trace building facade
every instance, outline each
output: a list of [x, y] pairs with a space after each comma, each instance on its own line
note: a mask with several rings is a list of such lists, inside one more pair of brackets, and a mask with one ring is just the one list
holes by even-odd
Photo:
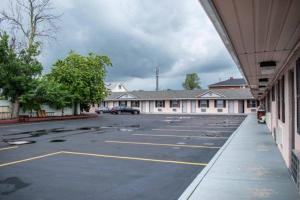
[[128, 91], [126, 87], [124, 86], [125, 85], [119, 82], [113, 82], [111, 83], [107, 83], [105, 84], [107, 89], [111, 92], [126, 92]]
[[265, 105], [267, 112], [266, 122], [270, 131], [294, 180], [300, 189], [300, 99], [300, 27], [299, 23], [300, 19], [300, 0], [258, 1], [246, 0], [242, 1], [208, 0], [200, 0], [200, 2], [213, 23], [233, 59], [248, 83], [255, 98], [260, 99]]
[[[239, 114], [256, 112], [258, 104], [258, 101], [254, 99], [249, 90], [250, 89], [238, 89], [234, 90], [230, 89], [226, 90], [222, 89], [223, 90], [183, 90], [151, 91], [114, 92], [111, 93], [100, 106], [102, 106], [110, 108], [118, 106], [124, 106], [138, 108], [143, 113], [170, 114], [184, 113], [185, 114]], [[94, 111], [94, 108], [90, 109]]]

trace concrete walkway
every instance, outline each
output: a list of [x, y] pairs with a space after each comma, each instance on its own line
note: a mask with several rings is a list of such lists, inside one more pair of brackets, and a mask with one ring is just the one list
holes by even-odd
[[295, 200], [300, 199], [296, 186], [289, 175], [288, 170], [274, 141], [265, 124], [258, 124], [254, 115], [249, 115], [242, 124], [229, 139], [227, 142], [215, 156], [208, 165], [197, 177], [180, 197], [180, 200], [186, 199], [195, 200], [246, 200], [262, 199], [283, 200]]

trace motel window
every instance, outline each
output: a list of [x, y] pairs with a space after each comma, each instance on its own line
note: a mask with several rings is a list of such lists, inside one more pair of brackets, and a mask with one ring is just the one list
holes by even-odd
[[209, 100], [199, 100], [198, 103], [198, 107], [207, 108], [209, 107]]
[[300, 133], [300, 59], [299, 57], [296, 63], [296, 96], [297, 108], [296, 112], [297, 118], [297, 131], [299, 135]]
[[170, 103], [170, 107], [172, 108], [176, 107], [180, 107], [180, 101], [178, 100], [171, 100]]
[[285, 93], [284, 95], [285, 91], [285, 87], [284, 89], [285, 83], [284, 84], [285, 80], [284, 75], [281, 81], [281, 103], [282, 117], [282, 121], [284, 124], [285, 120]]
[[119, 106], [123, 107], [127, 107], [127, 101], [119, 101]]
[[275, 86], [273, 86], [271, 92], [272, 90], [272, 101], [275, 101]]
[[131, 101], [131, 107], [139, 107], [139, 101]]
[[157, 101], [155, 101], [155, 107], [159, 108], [160, 107], [165, 107], [165, 101], [161, 100]]
[[224, 100], [215, 100], [215, 107], [218, 108], [223, 108], [224, 107], [225, 109], [226, 105], [226, 101]]
[[278, 81], [277, 84], [277, 111], [278, 119], [282, 118], [279, 116], [281, 116], [280, 111], [281, 113], [280, 108], [280, 99], [281, 101], [280, 93], [281, 95], [280, 90], [280, 81]]
[[257, 100], [247, 100], [247, 108], [256, 108], [257, 106]]

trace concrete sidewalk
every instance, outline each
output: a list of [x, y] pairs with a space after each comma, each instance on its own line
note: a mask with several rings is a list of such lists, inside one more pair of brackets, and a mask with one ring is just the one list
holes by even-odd
[[204, 169], [190, 185], [181, 196], [180, 200], [186, 199], [217, 200], [242, 200], [247, 199], [251, 200], [255, 199], [290, 200], [295, 200], [300, 198], [295, 185], [290, 176], [287, 168], [273, 139], [267, 128], [264, 124], [257, 124], [255, 115], [249, 115], [245, 120], [211, 161], [208, 166]]

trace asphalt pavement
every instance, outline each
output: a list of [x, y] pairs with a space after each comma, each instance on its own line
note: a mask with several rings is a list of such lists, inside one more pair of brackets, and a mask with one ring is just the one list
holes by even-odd
[[[246, 116], [206, 115], [116, 115], [105, 114], [96, 118], [88, 119], [5, 125], [0, 125], [0, 199], [41, 199], [45, 200], [56, 199], [163, 199], [177, 199], [198, 174], [202, 170], [240, 124]], [[25, 141], [31, 144], [15, 145], [10, 144]]]

